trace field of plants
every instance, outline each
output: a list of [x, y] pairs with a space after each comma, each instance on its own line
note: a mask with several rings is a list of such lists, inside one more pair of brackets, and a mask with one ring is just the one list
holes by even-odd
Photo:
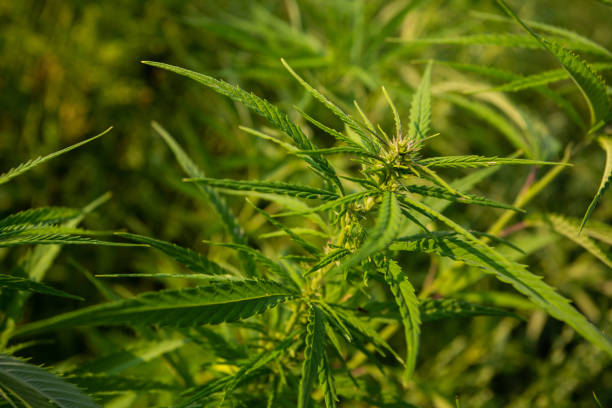
[[78, 1], [20, 0], [0, 3], [0, 407], [66, 408], [113, 407], [378, 407], [383, 408], [612, 407], [612, 193], [606, 191], [612, 182], [612, 7], [610, 0], [310, 0]]

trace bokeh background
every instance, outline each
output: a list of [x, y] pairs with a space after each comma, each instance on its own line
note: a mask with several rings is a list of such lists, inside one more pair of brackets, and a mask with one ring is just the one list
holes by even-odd
[[[247, 1], [236, 0], [140, 1], [21, 0], [0, 2], [0, 169], [4, 171], [27, 159], [56, 150], [113, 126], [110, 134], [58, 160], [52, 161], [0, 189], [0, 215], [34, 206], [58, 205], [80, 207], [109, 190], [114, 197], [85, 221], [87, 227], [106, 230], [129, 230], [206, 251], [202, 239], [224, 240], [223, 228], [208, 203], [180, 181], [182, 174], [169, 150], [151, 129], [151, 121], [158, 121], [181, 143], [208, 176], [226, 178], [307, 177], [303, 166], [273, 147], [239, 130], [238, 125], [261, 127], [262, 123], [245, 109], [187, 79], [141, 64], [141, 60], [162, 61], [220, 77], [270, 100], [290, 112], [294, 104], [325, 123], [339, 127], [339, 122], [308, 96], [280, 65], [281, 56], [319, 88], [325, 89], [349, 110], [356, 99], [373, 120], [387, 127], [393, 124], [379, 87], [386, 85], [404, 118], [408, 115], [411, 96], [427, 59], [482, 65], [525, 75], [556, 68], [555, 60], [542, 51], [486, 45], [437, 44], [407, 41], [478, 33], [521, 33], [516, 25], [500, 22], [483, 13], [502, 14], [492, 1], [466, 0], [409, 1], [309, 0]], [[414, 401], [422, 407], [454, 407], [454, 395], [460, 395], [463, 406], [561, 407], [596, 406], [591, 392], [595, 391], [605, 406], [612, 406], [611, 359], [576, 337], [572, 330], [516, 301], [526, 320], [479, 318], [425, 327]], [[433, 76], [434, 104], [432, 127], [441, 134], [427, 147], [426, 154], [510, 155], [517, 149], [495, 126], [444, 98], [444, 92], [485, 88], [496, 83], [492, 78], [444, 64], [435, 64]], [[600, 327], [611, 327], [612, 271], [574, 244], [545, 230], [538, 248], [524, 261], [576, 303], [577, 307]], [[509, 94], [480, 94], [465, 96], [490, 105], [527, 139], [539, 159], [559, 160], [566, 145], [584, 143], [586, 133], [551, 100], [532, 90]], [[46, 279], [59, 288], [99, 303], [101, 296], [75, 264], [96, 274], [163, 271], [177, 267], [150, 250], [65, 247]], [[596, 145], [588, 145], [571, 159], [575, 166], [561, 174], [527, 209], [581, 217], [598, 186], [605, 155]], [[609, 49], [612, 45], [612, 8], [594, 0], [511, 2], [522, 17], [571, 29]], [[101, 353], [111, 345], [82, 334], [58, 334], [51, 344], [39, 344], [27, 350], [37, 363], [62, 363], [71, 356]], [[511, 203], [530, 173], [527, 168], [502, 169], [478, 187], [478, 192]], [[500, 213], [479, 208], [452, 207], [448, 214], [474, 229], [486, 229]], [[77, 303], [39, 296], [32, 299], [25, 319], [37, 319], [76, 307]], [[257, 238], [263, 223], [239, 197], [227, 198], [240, 215], [250, 237]], [[130, 280], [112, 284], [117, 291], [128, 294], [175, 284], [148, 280]], [[568, 80], [551, 86], [571, 102], [585, 121], [588, 114], [581, 96]], [[593, 218], [607, 224], [612, 220], [612, 201], [608, 196], [600, 205]], [[10, 268], [25, 252], [0, 250], [0, 266]], [[334, 141], [313, 130], [309, 133], [320, 146], [329, 147]], [[586, 53], [590, 62], [610, 62], [609, 58]], [[424, 282], [428, 271], [414, 270], [415, 282]], [[270, 252], [283, 245], [281, 241], [264, 242]], [[500, 289], [489, 280], [476, 284]], [[401, 37], [406, 42], [390, 42], [388, 37]], [[609, 71], [600, 74], [610, 82]]]

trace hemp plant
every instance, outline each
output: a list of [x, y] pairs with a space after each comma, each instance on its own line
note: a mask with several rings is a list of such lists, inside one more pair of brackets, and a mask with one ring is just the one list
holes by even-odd
[[[100, 283], [110, 301], [13, 327], [3, 335], [3, 345], [22, 338], [75, 327], [124, 326], [151, 343], [142, 355], [165, 356], [168, 368], [163, 382], [158, 376], [124, 377], [116, 375], [129, 358], [141, 358], [137, 352], [100, 358], [96, 363], [113, 368], [94, 373], [82, 367], [65, 370], [65, 379], [96, 395], [111, 391], [161, 392], [157, 405], [184, 407], [217, 406], [332, 407], [356, 401], [363, 406], [409, 406], [402, 391], [381, 395], [386, 383], [410, 383], [419, 369], [419, 348], [422, 326], [439, 320], [474, 316], [519, 317], [509, 311], [415, 290], [414, 270], [405, 267], [405, 260], [425, 254], [448, 258], [494, 277], [512, 287], [551, 316], [567, 324], [588, 341], [612, 356], [612, 342], [542, 278], [498, 249], [513, 244], [495, 235], [471, 230], [443, 214], [448, 205], [482, 206], [520, 212], [519, 208], [467, 192], [494, 167], [506, 165], [555, 166], [561, 169], [569, 164], [514, 157], [488, 157], [473, 155], [429, 157], [425, 154], [427, 142], [438, 135], [432, 131], [431, 104], [431, 62], [426, 66], [407, 115], [399, 112], [387, 90], [382, 89], [395, 125], [390, 130], [372, 122], [357, 102], [353, 116], [308, 83], [282, 59], [282, 64], [304, 89], [342, 122], [345, 129], [336, 129], [299, 110], [305, 122], [336, 140], [336, 147], [317, 148], [305, 128], [269, 102], [234, 85], [203, 74], [159, 62], [143, 63], [187, 77], [243, 105], [278, 129], [279, 135], [244, 127], [245, 132], [275, 144], [303, 162], [319, 181], [313, 185], [288, 181], [219, 179], [207, 177], [166, 130], [154, 121], [153, 128], [171, 149], [187, 177], [183, 180], [193, 186], [210, 201], [231, 242], [205, 242], [212, 247], [223, 247], [238, 253], [237, 262], [219, 262], [193, 250], [147, 236], [122, 232], [116, 233], [121, 239], [157, 249], [190, 270], [189, 274], [117, 274], [104, 277], [175, 278], [194, 282], [192, 287], [147, 292], [122, 298]], [[220, 194], [229, 193], [272, 202], [283, 211], [270, 213], [252, 201], [252, 210], [276, 230], [268, 236], [287, 237], [292, 243], [288, 254], [267, 254], [246, 231]], [[591, 107], [593, 133], [601, 129], [609, 115], [601, 101], [599, 87], [572, 55], [544, 41], [544, 46], [556, 55], [581, 88]], [[16, 361], [0, 355], [0, 378], [13, 378], [13, 382], [0, 382], [0, 390], [26, 404], [51, 399], [37, 394], [35, 387], [22, 387], [20, 379], [38, 376], [34, 369], [16, 372], [8, 367]], [[439, 169], [477, 169], [472, 176], [448, 181], [438, 173]], [[68, 399], [52, 399], [55, 406], [95, 406], [92, 401], [78, 405], [82, 396], [72, 389]], [[359, 374], [366, 361], [378, 366], [389, 377]], [[403, 329], [402, 352], [388, 340], [399, 328]], [[331, 156], [347, 156], [356, 166], [337, 166]], [[13, 228], [15, 218], [0, 220], [0, 228]], [[63, 231], [67, 234], [88, 235], [88, 231]], [[299, 228], [289, 227], [288, 219], [302, 224]], [[603, 184], [595, 203], [605, 191]]]

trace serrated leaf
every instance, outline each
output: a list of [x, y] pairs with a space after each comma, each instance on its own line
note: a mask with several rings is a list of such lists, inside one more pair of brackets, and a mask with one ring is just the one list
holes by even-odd
[[519, 165], [562, 165], [571, 166], [571, 164], [565, 163], [513, 158], [487, 157], [475, 155], [464, 155], [460, 156], [446, 156], [426, 158], [418, 161], [420, 165], [431, 167], [456, 168], [472, 168], [487, 167], [506, 164]]
[[326, 408], [336, 408], [338, 399], [335, 387], [335, 383], [334, 378], [332, 374], [330, 365], [326, 354], [324, 354], [322, 362], [319, 369], [319, 381], [323, 388], [325, 405], [326, 405]]
[[194, 272], [204, 274], [215, 275], [226, 274], [227, 271], [214, 262], [209, 260], [198, 252], [164, 241], [136, 234], [128, 233], [116, 233], [117, 235], [132, 241], [149, 245], [174, 259], [178, 262]]
[[410, 111], [410, 122], [408, 134], [408, 141], [417, 141], [425, 138], [429, 136], [431, 117], [431, 93], [430, 88], [432, 64], [430, 61], [427, 65], [419, 86], [413, 96]]
[[579, 220], [557, 214], [545, 214], [544, 219], [553, 230], [571, 240], [589, 252], [610, 268], [612, 268], [612, 260], [609, 255], [604, 252], [586, 233], [580, 233]]
[[334, 262], [351, 253], [347, 249], [343, 248], [339, 248], [331, 251], [323, 257], [313, 266], [309, 270], [304, 273], [304, 276], [315, 272], [319, 270], [333, 262]]
[[371, 191], [363, 191], [361, 192], [353, 193], [325, 203], [307, 210], [301, 211], [294, 211], [276, 214], [273, 216], [277, 217], [290, 216], [306, 215], [314, 213], [332, 210], [355, 202], [378, 193], [374, 193]]
[[587, 103], [589, 109], [591, 120], [591, 127], [590, 132], [596, 131], [605, 125], [610, 115], [611, 110], [605, 84], [601, 78], [596, 76], [589, 65], [577, 55], [570, 52], [558, 44], [537, 34], [516, 15], [503, 0], [496, 0], [500, 7], [527, 32], [557, 59], [562, 66], [570, 75], [572, 79], [581, 91]]
[[513, 313], [502, 309], [470, 303], [459, 299], [447, 298], [442, 299], [427, 299], [420, 302], [420, 316], [423, 323], [449, 318], [483, 316], [489, 316], [508, 317], [521, 318]]
[[387, 270], [385, 272], [385, 280], [390, 288], [401, 315], [404, 328], [406, 347], [405, 371], [404, 377], [407, 381], [412, 377], [416, 364], [418, 354], [420, 335], [420, 326], [421, 322], [419, 306], [420, 302], [416, 296], [414, 288], [397, 263], [393, 261], [389, 261]]
[[[216, 190], [205, 185], [197, 184], [198, 189], [207, 197], [215, 210], [220, 216], [225, 226], [233, 241], [237, 243], [244, 244], [248, 242], [242, 227], [228, 206], [224, 199], [220, 196]], [[188, 176], [194, 178], [206, 177], [204, 173], [191, 159], [171, 135], [160, 125], [156, 122], [152, 122], [152, 127], [168, 146], [175, 156], [176, 160]], [[254, 268], [254, 264], [252, 260], [246, 256], [243, 256], [242, 261], [248, 274], [252, 275]]]
[[[566, 71], [562, 69], [556, 69], [542, 72], [535, 74], [521, 77], [501, 85], [475, 92], [516, 92], [545, 85], [570, 78], [570, 74]], [[601, 63], [599, 64], [592, 64], [591, 67], [594, 72], [612, 69], [612, 64], [608, 63]]]
[[333, 309], [342, 320], [345, 326], [349, 328], [353, 337], [359, 336], [370, 342], [375, 349], [381, 356], [385, 356], [385, 353], [389, 353], [399, 362], [403, 363], [403, 361], [385, 340], [371, 324], [363, 319], [360, 318], [350, 311], [339, 307], [334, 307]]
[[284, 59], [280, 59], [282, 63], [291, 75], [316, 99], [324, 105], [335, 115], [351, 129], [359, 135], [362, 143], [365, 148], [372, 153], [376, 153], [379, 149], [379, 146], [376, 140], [368, 137], [369, 133], [379, 137], [365, 126], [357, 121], [347, 114], [339, 107], [332, 102], [321, 93], [309, 84], [292, 69]]
[[3, 389], [7, 391], [29, 406], [39, 408], [96, 408], [100, 407], [93, 400], [74, 385], [40, 367], [25, 362], [19, 359], [2, 354], [0, 354], [0, 383]]
[[116, 375], [124, 371], [142, 364], [153, 361], [168, 353], [179, 349], [190, 341], [183, 339], [170, 339], [166, 340], [157, 338], [153, 340], [131, 344], [125, 348], [119, 348], [92, 360], [81, 363], [76, 369], [70, 372], [71, 375]]
[[126, 392], [141, 392], [164, 391], [171, 391], [178, 392], [181, 388], [177, 385], [156, 381], [145, 377], [141, 377], [106, 375], [90, 375], [72, 375], [65, 377], [68, 381], [85, 390], [91, 394], [110, 394]]
[[67, 293], [39, 282], [36, 282], [26, 278], [12, 275], [0, 274], [0, 289], [18, 290], [23, 291], [32, 292], [80, 300], [85, 300], [78, 296]]
[[47, 161], [52, 159], [77, 148], [96, 139], [101, 137], [110, 131], [112, 127], [109, 128], [97, 135], [50, 154], [45, 156], [30, 160], [19, 165], [0, 175], [0, 185], [7, 182], [13, 178], [18, 176]]
[[216, 243], [208, 241], [202, 241], [211, 245], [224, 247], [231, 248], [243, 253], [247, 254], [253, 258], [255, 262], [259, 263], [263, 265], [271, 271], [275, 273], [280, 277], [284, 277], [288, 274], [280, 265], [271, 259], [267, 257], [260, 251], [249, 246], [239, 244], [225, 243]]
[[315, 188], [308, 186], [276, 181], [244, 180], [219, 179], [205, 178], [190, 178], [183, 181], [220, 188], [241, 191], [252, 191], [276, 194], [302, 198], [314, 199], [333, 200], [338, 198], [338, 195], [332, 192]]
[[9, 231], [22, 228], [23, 225], [30, 226], [39, 226], [59, 224], [75, 218], [82, 214], [81, 210], [77, 209], [62, 207], [42, 207], [38, 208], [30, 209], [8, 215], [8, 216], [0, 220], [0, 232]]
[[612, 183], [612, 137], [603, 137], [603, 136], [598, 139], [600, 144], [606, 153], [606, 163], [599, 188], [595, 196], [591, 202], [583, 218], [579, 229], [582, 230], [586, 224], [598, 203]]
[[342, 261], [340, 265], [334, 268], [330, 273], [336, 270], [346, 271], [362, 262], [372, 255], [384, 249], [394, 240], [400, 230], [401, 210], [395, 194], [391, 191], [387, 191], [382, 194], [382, 199], [375, 225], [369, 233], [367, 238], [361, 247], [348, 257]]
[[[520, 212], [524, 212], [524, 211], [513, 206], [471, 194], [461, 193], [454, 194], [446, 189], [432, 186], [416, 185], [404, 185], [403, 188], [409, 192], [426, 197], [433, 197], [463, 204], [472, 204], [513, 210]], [[398, 195], [398, 199], [401, 201], [402, 195]]]
[[[238, 87], [212, 77], [182, 68], [163, 63], [148, 61], [142, 61], [144, 64], [171, 71], [194, 80], [212, 89], [216, 92], [229, 97], [234, 100], [245, 105], [245, 106], [264, 118], [291, 137], [299, 148], [305, 150], [313, 150], [315, 147], [298, 126], [291, 122], [287, 115], [283, 113], [276, 107], [265, 100], [245, 91]], [[311, 156], [304, 159], [317, 172], [328, 179], [342, 190], [342, 186], [333, 169], [325, 158], [321, 156]]]
[[273, 281], [244, 280], [177, 290], [173, 289], [144, 293], [133, 298], [92, 306], [21, 326], [15, 331], [15, 335], [26, 335], [77, 326], [126, 325], [134, 325], [138, 326], [155, 325], [173, 327], [185, 327], [236, 321], [262, 312], [296, 296], [295, 292]]
[[299, 387], [298, 404], [298, 408], [307, 408], [311, 406], [311, 394], [314, 384], [319, 372], [319, 368], [323, 361], [325, 350], [325, 317], [322, 311], [315, 305], [311, 305], [309, 316], [305, 341], [304, 361], [302, 367]]
[[462, 238], [439, 237], [435, 239], [427, 238], [415, 241], [420, 252], [435, 253], [465, 262], [469, 265], [481, 268], [486, 272], [494, 275], [503, 282], [511, 284], [514, 288], [525, 295], [537, 305], [543, 308], [552, 316], [564, 322], [573, 328], [582, 336], [612, 356], [612, 341], [574, 308], [570, 305], [570, 301], [557, 293], [554, 289], [542, 281], [540, 277], [529, 272], [525, 266], [512, 262], [481, 241], [468, 231], [443, 215], [419, 202], [406, 198], [412, 208], [427, 215], [431, 218], [442, 222], [458, 233]]

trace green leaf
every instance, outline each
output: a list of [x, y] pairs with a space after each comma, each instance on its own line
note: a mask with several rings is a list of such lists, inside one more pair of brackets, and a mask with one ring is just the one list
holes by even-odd
[[[559, 294], [551, 287], [542, 281], [540, 277], [531, 273], [522, 265], [510, 261], [485, 244], [468, 231], [443, 215], [419, 202], [413, 201], [409, 204], [417, 210], [428, 215], [433, 219], [439, 220], [457, 232], [462, 237], [443, 237], [419, 239], [413, 242], [402, 242], [402, 249], [413, 250], [429, 253], [436, 253], [481, 268], [487, 273], [495, 275], [500, 281], [511, 284], [514, 288], [525, 295], [537, 305], [543, 308], [552, 316], [564, 322], [573, 328], [586, 339], [612, 355], [612, 342], [571, 305], [569, 300]], [[401, 249], [393, 245], [394, 249]]]
[[416, 296], [414, 288], [397, 263], [393, 261], [389, 261], [387, 270], [385, 272], [385, 279], [390, 288], [401, 315], [405, 334], [406, 348], [405, 379], [408, 380], [412, 377], [416, 364], [418, 353], [420, 334], [420, 326], [421, 322], [419, 306], [420, 302]]
[[339, 270], [346, 271], [360, 263], [372, 255], [384, 249], [394, 240], [400, 230], [401, 210], [395, 194], [390, 191], [386, 191], [382, 197], [382, 202], [378, 214], [376, 222], [362, 246], [355, 252], [343, 261], [334, 270]]
[[426, 158], [418, 161], [420, 165], [431, 167], [458, 168], [470, 168], [487, 167], [506, 164], [525, 165], [561, 165], [572, 166], [568, 163], [554, 162], [535, 160], [526, 159], [491, 157], [487, 157], [475, 155], [464, 155], [460, 156], [447, 156]]
[[263, 312], [267, 309], [296, 296], [295, 292], [272, 281], [244, 280], [227, 283], [176, 290], [172, 289], [145, 293], [132, 298], [88, 307], [72, 312], [61, 314], [47, 319], [22, 326], [15, 331], [15, 335], [28, 335], [76, 326], [155, 325], [173, 327], [185, 327], [236, 321]]
[[[463, 204], [473, 204], [487, 206], [497, 208], [509, 209], [521, 212], [525, 211], [510, 205], [491, 200], [486, 198], [470, 194], [462, 193], [452, 193], [446, 189], [431, 186], [417, 185], [404, 185], [403, 188], [409, 192], [412, 193], [421, 195], [425, 197], [433, 197]], [[398, 195], [398, 199], [401, 201], [403, 195]]]
[[339, 248], [331, 251], [323, 257], [313, 266], [309, 270], [304, 273], [304, 276], [315, 272], [319, 270], [333, 262], [334, 262], [351, 253], [347, 249], [343, 248]]
[[[245, 105], [245, 106], [266, 119], [272, 124], [292, 138], [299, 148], [305, 150], [311, 150], [316, 148], [311, 141], [305, 136], [302, 130], [291, 121], [286, 114], [279, 111], [279, 109], [265, 100], [245, 91], [238, 87], [203, 74], [167, 64], [156, 62], [146, 61], [142, 61], [142, 63], [171, 71], [194, 80], [212, 89], [216, 92], [229, 97], [234, 100]], [[331, 181], [342, 191], [342, 186], [333, 169], [325, 158], [321, 156], [316, 156], [312, 157], [306, 157], [305, 160], [313, 169]]]
[[[507, 83], [491, 88], [490, 88], [475, 92], [516, 92], [549, 84], [555, 82], [571, 78], [570, 74], [566, 71], [562, 69], [556, 69], [538, 73], [536, 74], [520, 77]], [[608, 63], [601, 63], [599, 64], [592, 64], [591, 67], [594, 72], [612, 69], [612, 64]]]
[[423, 323], [444, 319], [453, 319], [459, 317], [490, 316], [521, 318], [519, 316], [511, 312], [502, 309], [470, 303], [459, 299], [447, 298], [442, 299], [427, 299], [420, 302], [420, 316]]
[[322, 311], [315, 305], [311, 305], [309, 316], [305, 341], [304, 361], [302, 367], [301, 376], [299, 385], [298, 408], [307, 408], [311, 406], [311, 393], [325, 354], [325, 317]]
[[264, 216], [272, 225], [286, 233], [289, 236], [298, 244], [308, 252], [313, 255], [319, 255], [320, 250], [306, 241], [297, 234], [283, 224], [279, 222], [273, 218], [265, 211], [259, 208], [247, 199], [247, 200], [257, 212]]
[[82, 214], [82, 210], [63, 207], [42, 207], [40, 208], [30, 209], [12, 214], [0, 220], [0, 232], [9, 231], [19, 228], [24, 225], [37, 227], [47, 225], [59, 224], [75, 218]]
[[386, 356], [385, 352], [390, 354], [399, 362], [403, 363], [403, 361], [379, 333], [370, 323], [356, 316], [353, 312], [343, 308], [337, 307], [333, 307], [336, 314], [351, 331], [352, 337], [356, 337], [357, 334], [372, 344], [377, 352], [382, 356]]
[[315, 207], [308, 210], [298, 211], [294, 211], [276, 214], [273, 216], [278, 217], [291, 216], [306, 215], [314, 213], [332, 210], [342, 206], [350, 204], [365, 198], [373, 195], [378, 193], [370, 191], [363, 191], [361, 192], [353, 193], [339, 198], [335, 200], [327, 202], [319, 206]]
[[55, 152], [43, 157], [39, 157], [35, 159], [32, 159], [19, 165], [0, 175], [0, 185], [7, 182], [13, 178], [18, 176], [47, 161], [59, 156], [94, 140], [101, 137], [110, 131], [112, 127], [109, 128], [95, 136]]
[[338, 195], [332, 192], [315, 188], [308, 186], [301, 185], [276, 181], [242, 180], [202, 178], [190, 178], [183, 181], [196, 183], [202, 185], [240, 191], [254, 191], [266, 193], [270, 193], [295, 197], [314, 199], [333, 200], [338, 198]]
[[199, 273], [213, 275], [219, 275], [226, 274], [227, 271], [214, 262], [209, 260], [198, 252], [164, 241], [140, 235], [128, 233], [116, 233], [117, 235], [132, 241], [142, 243], [150, 246], [173, 258], [178, 262], [194, 272]]
[[331, 369], [326, 353], [325, 355], [324, 353], [322, 363], [319, 369], [319, 381], [323, 387], [324, 397], [326, 408], [336, 408], [338, 399], [336, 391], [334, 378]]
[[557, 214], [546, 214], [544, 217], [546, 224], [556, 232], [573, 241], [589, 252], [610, 268], [612, 268], [612, 260], [609, 255], [604, 252], [586, 233], [581, 234], [580, 229], [579, 220], [574, 219]]
[[507, 14], [523, 27], [523, 29], [527, 32], [547, 50], [552, 54], [569, 74], [582, 93], [587, 103], [591, 118], [591, 133], [603, 127], [609, 118], [611, 110], [605, 84], [602, 79], [594, 74], [590, 66], [578, 56], [570, 52], [558, 44], [537, 34], [518, 17], [508, 6], [503, 0], [497, 0], [497, 2]]
[[93, 400], [74, 385], [40, 367], [25, 362], [19, 359], [2, 354], [0, 354], [0, 385], [2, 389], [7, 391], [29, 407], [42, 408], [96, 408], [100, 407]]
[[41, 283], [33, 281], [29, 279], [17, 276], [4, 274], [0, 274], [0, 289], [4, 290], [5, 289], [16, 290], [40, 293], [55, 296], [69, 298], [79, 300], [85, 300], [78, 296], [70, 294]]
[[598, 203], [612, 183], [612, 137], [603, 137], [603, 136], [598, 139], [600, 144], [606, 153], [606, 164], [599, 188], [595, 196], [591, 202], [583, 218], [579, 229], [582, 230], [586, 224]]
[[[222, 197], [214, 189], [204, 185], [198, 184], [197, 187], [209, 200], [215, 210], [220, 216], [225, 226], [233, 241], [240, 244], [248, 243], [242, 227]], [[152, 122], [152, 127], [165, 142], [175, 155], [176, 159], [183, 170], [189, 177], [196, 178], [201, 178], [206, 177], [204, 173], [190, 158], [170, 134], [156, 122]], [[254, 267], [253, 261], [247, 257], [243, 257], [242, 261], [249, 274], [252, 274]]]
[[244, 253], [250, 256], [258, 263], [262, 264], [271, 271], [275, 273], [281, 277], [285, 277], [287, 273], [280, 265], [264, 255], [262, 252], [249, 246], [239, 244], [225, 243], [217, 243], [209, 241], [202, 241], [208, 244], [218, 246], [230, 248], [234, 249], [242, 253]]
[[292, 76], [316, 99], [324, 105], [335, 115], [351, 129], [359, 135], [364, 146], [370, 152], [375, 153], [379, 150], [377, 142], [368, 137], [368, 133], [376, 134], [371, 131], [365, 126], [357, 121], [347, 114], [339, 107], [332, 102], [317, 90], [310, 85], [293, 70], [284, 59], [280, 59], [282, 63]]
[[112, 351], [111, 353], [103, 355], [93, 360], [81, 363], [71, 374], [76, 375], [98, 374], [115, 375], [132, 368], [155, 360], [166, 354], [179, 349], [190, 342], [184, 339], [168, 339], [168, 340], [156, 338], [156, 339], [131, 344], [125, 349], [120, 348]]
[[[250, 375], [278, 358], [290, 347], [295, 343], [299, 337], [299, 333], [294, 333], [284, 340], [278, 343], [273, 349], [264, 351], [253, 356], [244, 363], [240, 365], [240, 370], [235, 374], [233, 379], [227, 386], [224, 391], [229, 394], [232, 391], [245, 379]], [[191, 401], [195, 401], [193, 397]]]
[[170, 391], [179, 392], [181, 388], [177, 385], [156, 381], [146, 377], [139, 377], [107, 375], [71, 375], [65, 378], [70, 382], [92, 394], [111, 394], [127, 392], [141, 392], [164, 391]]
[[408, 141], [415, 141], [423, 139], [427, 137], [430, 131], [431, 113], [431, 93], [430, 88], [432, 64], [431, 62], [427, 65], [420, 84], [413, 96], [410, 112], [410, 123], [408, 135]]

